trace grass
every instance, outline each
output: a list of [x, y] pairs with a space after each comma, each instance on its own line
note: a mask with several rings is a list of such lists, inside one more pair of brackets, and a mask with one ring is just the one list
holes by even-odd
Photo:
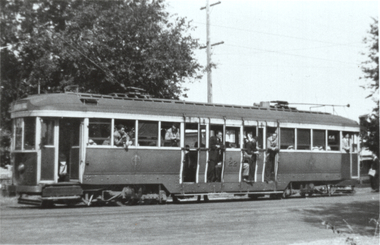
[[17, 205], [18, 196], [17, 198], [17, 196], [13, 197], [8, 197], [0, 196], [0, 207], [5, 207], [10, 206]]

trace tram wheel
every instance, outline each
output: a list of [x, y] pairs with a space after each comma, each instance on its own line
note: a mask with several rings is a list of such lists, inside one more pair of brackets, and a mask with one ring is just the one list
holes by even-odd
[[253, 194], [249, 194], [248, 197], [253, 200], [256, 200], [261, 196], [263, 195]]
[[286, 199], [287, 198], [291, 196], [291, 190], [287, 187], [282, 194], [282, 198]]
[[328, 195], [331, 196], [336, 192], [336, 187], [334, 186], [329, 186], [328, 189]]
[[40, 205], [40, 207], [44, 209], [53, 208], [54, 206], [54, 202], [50, 200], [43, 200]]

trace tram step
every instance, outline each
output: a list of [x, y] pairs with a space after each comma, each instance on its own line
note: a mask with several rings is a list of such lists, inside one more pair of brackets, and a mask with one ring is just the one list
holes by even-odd
[[37, 205], [40, 205], [42, 201], [39, 199], [33, 199], [19, 198], [18, 201], [19, 204]]

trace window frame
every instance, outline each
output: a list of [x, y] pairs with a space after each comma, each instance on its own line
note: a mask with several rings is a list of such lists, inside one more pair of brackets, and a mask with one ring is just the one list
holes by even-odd
[[[296, 128], [290, 127], [280, 127], [280, 133], [277, 135], [279, 143], [279, 150], [282, 151], [292, 151], [292, 152], [297, 149], [295, 147], [297, 143], [297, 135], [296, 130], [297, 132]], [[283, 139], [282, 135], [283, 129], [293, 129], [293, 135], [294, 139], [293, 144], [293, 149], [289, 149], [288, 150], [289, 146], [285, 149], [282, 149], [282, 141]], [[267, 140], [266, 138], [265, 142]], [[268, 135], [267, 138], [269, 137]]]
[[[38, 126], [37, 117], [17, 117], [19, 118], [14, 118], [12, 124], [12, 134], [11, 151], [14, 152], [35, 152], [38, 150], [37, 143], [37, 135], [38, 129], [37, 124]], [[34, 149], [25, 149], [25, 118], [34, 118]], [[17, 136], [16, 127], [16, 120], [21, 120], [21, 147], [20, 149], [16, 149], [16, 134]]]
[[[312, 134], [311, 132], [312, 130], [308, 128], [296, 128], [295, 149], [295, 150], [300, 151], [311, 151], [312, 147]], [[300, 149], [298, 148], [299, 144], [299, 130], [308, 130], [309, 134], [309, 149]]]

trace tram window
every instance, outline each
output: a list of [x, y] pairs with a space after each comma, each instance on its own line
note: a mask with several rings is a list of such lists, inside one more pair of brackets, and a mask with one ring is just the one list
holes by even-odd
[[161, 130], [160, 128], [161, 136], [161, 146], [168, 147], [176, 147], [180, 146], [180, 140], [181, 134], [179, 129], [180, 125], [180, 123], [176, 122], [161, 122]]
[[111, 119], [101, 119], [91, 118], [89, 121], [89, 144], [92, 145], [110, 145], [111, 137]]
[[34, 150], [35, 148], [35, 136], [36, 122], [36, 118], [32, 118], [28, 117], [30, 118], [24, 118], [24, 149], [27, 150]]
[[[211, 138], [212, 136], [216, 136], [217, 132], [219, 131], [223, 132], [223, 126], [221, 125], [210, 125], [210, 132], [209, 137]], [[225, 136], [223, 133], [222, 140], [226, 137]]]
[[313, 150], [325, 150], [325, 130], [313, 130]]
[[17, 150], [21, 150], [22, 142], [22, 118], [18, 118], [16, 119], [15, 120], [15, 149]]
[[240, 128], [238, 127], [226, 127], [225, 140], [226, 138], [225, 143], [227, 148], [240, 148]]
[[343, 138], [342, 139], [342, 150], [348, 149], [346, 148], [349, 147], [350, 151], [355, 152], [357, 152], [358, 148], [357, 141], [357, 135], [353, 132], [348, 132], [346, 131], [342, 132], [342, 134]]
[[198, 123], [185, 123], [185, 136], [184, 143], [185, 147], [196, 148], [198, 144]]
[[[114, 122], [114, 131], [113, 129], [114, 135], [114, 140], [113, 145], [115, 145], [115, 141], [118, 139], [115, 140], [115, 133], [117, 134], [119, 133], [116, 133], [118, 124], [123, 126], [125, 131], [124, 131], [127, 136], [125, 139], [124, 144], [124, 145], [133, 146], [135, 143], [135, 120], [125, 120], [115, 119]], [[123, 147], [123, 144], [122, 145]]]
[[295, 138], [295, 129], [291, 128], [281, 128], [280, 133], [281, 131], [281, 138], [280, 136], [281, 142], [280, 149], [283, 149], [294, 150]]
[[297, 129], [297, 150], [310, 150], [311, 146], [311, 140], [310, 129]]
[[259, 128], [258, 131], [258, 148], [264, 149], [264, 128]]
[[243, 147], [245, 147], [245, 145], [247, 142], [248, 137], [247, 135], [248, 133], [252, 133], [253, 138], [254, 137], [257, 136], [256, 133], [256, 127], [246, 127], [248, 126], [244, 127], [244, 132], [243, 139], [244, 137], [243, 143], [244, 141], [243, 145], [244, 143]]
[[139, 121], [138, 124], [138, 142], [139, 146], [158, 146], [158, 122], [154, 121]]
[[330, 131], [329, 129], [328, 134], [328, 146], [327, 150], [338, 151], [340, 150], [340, 132], [338, 131]]
[[54, 145], [54, 120], [52, 119], [42, 119], [41, 122], [41, 144], [44, 145]]

